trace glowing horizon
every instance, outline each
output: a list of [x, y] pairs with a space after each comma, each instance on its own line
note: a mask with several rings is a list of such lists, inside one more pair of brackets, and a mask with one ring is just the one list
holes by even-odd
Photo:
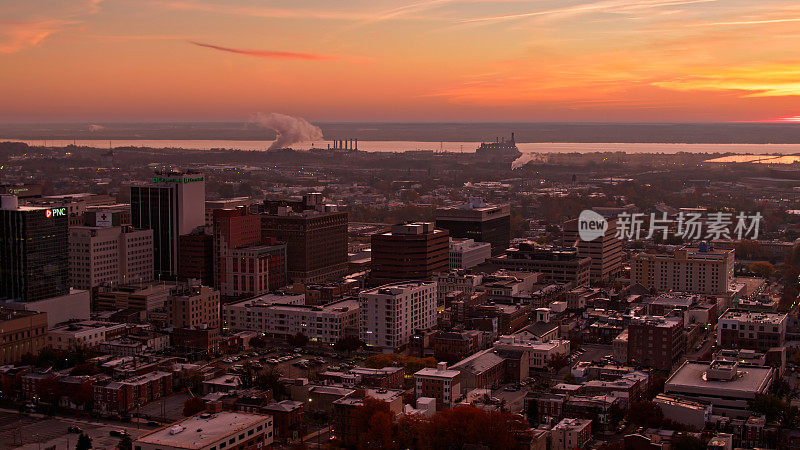
[[316, 121], [727, 122], [800, 123], [800, 4], [786, 0], [743, 1], [739, 0], [353, 0], [342, 2], [316, 0], [33, 0], [0, 6], [0, 85], [5, 86], [0, 122], [108, 121], [243, 121], [256, 112], [282, 112]]

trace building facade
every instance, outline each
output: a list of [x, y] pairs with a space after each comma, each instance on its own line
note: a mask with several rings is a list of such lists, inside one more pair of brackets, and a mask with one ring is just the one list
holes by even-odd
[[150, 182], [130, 187], [131, 206], [131, 222], [135, 229], [153, 229], [154, 271], [158, 279], [173, 279], [178, 273], [178, 236], [190, 233], [197, 228], [205, 225], [205, 184], [203, 174], [194, 171], [180, 172], [156, 172]]
[[19, 364], [23, 356], [27, 354], [38, 355], [39, 351], [47, 345], [47, 314], [38, 312], [21, 310], [0, 309], [0, 365]]
[[565, 247], [543, 246], [530, 242], [522, 242], [515, 248], [509, 249], [504, 256], [494, 258], [490, 260], [501, 269], [526, 272], [539, 272], [545, 280], [577, 286], [585, 286], [589, 284], [592, 260], [588, 257], [580, 256], [578, 250], [573, 247]]
[[11, 300], [25, 302], [31, 302], [69, 294], [68, 223], [66, 208], [51, 208], [19, 206], [16, 196], [5, 195], [0, 198], [0, 300]]
[[395, 225], [389, 232], [372, 235], [371, 240], [371, 263], [370, 284], [376, 285], [405, 280], [426, 280], [431, 278], [435, 273], [448, 271], [449, 267], [449, 236], [446, 230], [436, 229], [433, 223], [426, 222]]
[[153, 230], [136, 230], [129, 226], [103, 227], [74, 226], [69, 229], [69, 254], [71, 287], [81, 289], [90, 289], [102, 285], [115, 285], [131, 283], [146, 283], [152, 281], [154, 276], [153, 261]]
[[[307, 337], [311, 342], [333, 344], [348, 334], [355, 335], [358, 331], [360, 315], [358, 301], [354, 299], [347, 299], [319, 306], [305, 305], [301, 302], [293, 304], [251, 300], [225, 305], [223, 309], [224, 327], [230, 330], [247, 330], [263, 332], [268, 336], [278, 338], [287, 338], [300, 333]], [[303, 296], [287, 296], [289, 300]]]
[[685, 247], [675, 251], [672, 255], [639, 253], [631, 256], [631, 283], [639, 284], [645, 288], [660, 291], [675, 291], [710, 294], [724, 294], [730, 290], [734, 280], [734, 250], [715, 250], [706, 244], [702, 244], [697, 247]]
[[784, 346], [788, 319], [788, 314], [729, 310], [719, 320], [717, 326], [717, 344], [719, 348], [728, 349], [747, 349], [765, 352], [772, 348]]
[[684, 331], [682, 318], [674, 317], [649, 316], [632, 319], [629, 325], [627, 342], [628, 346], [627, 355], [628, 361], [632, 364], [644, 366], [660, 370], [670, 370], [679, 360], [686, 349], [686, 335]]
[[591, 258], [590, 277], [593, 282], [610, 281], [619, 276], [622, 268], [622, 243], [616, 236], [616, 219], [607, 220], [608, 227], [604, 235], [591, 241], [580, 240], [577, 218], [564, 223], [563, 230], [563, 245], [568, 246], [574, 245], [578, 250], [579, 256]]
[[493, 254], [503, 253], [509, 246], [511, 237], [510, 214], [510, 205], [506, 204], [497, 205], [487, 204], [481, 198], [470, 198], [467, 203], [456, 207], [437, 209], [436, 214], [436, 228], [448, 230], [451, 237], [469, 239], [479, 242], [489, 243]]
[[437, 291], [435, 282], [407, 282], [387, 285], [362, 292], [359, 297], [361, 315], [360, 324], [360, 337], [368, 345], [381, 348], [392, 349], [407, 345], [412, 334], [418, 330], [425, 330], [433, 328], [436, 323], [437, 305]]
[[491, 244], [484, 242], [477, 242], [471, 239], [455, 239], [451, 238], [449, 252], [449, 266], [451, 270], [456, 269], [469, 269], [485, 262], [491, 258]]

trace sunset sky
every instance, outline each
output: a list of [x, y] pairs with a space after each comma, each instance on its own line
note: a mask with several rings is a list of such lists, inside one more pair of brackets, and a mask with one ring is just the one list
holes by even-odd
[[302, 116], [315, 121], [602, 121], [671, 122], [700, 121], [800, 121], [800, 2], [794, 0], [413, 0], [9, 0], [0, 3], [0, 122], [100, 121], [242, 121], [255, 112], [277, 112]]

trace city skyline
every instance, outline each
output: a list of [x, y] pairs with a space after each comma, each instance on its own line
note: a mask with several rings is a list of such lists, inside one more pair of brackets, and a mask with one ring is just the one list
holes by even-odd
[[15, 87], [4, 93], [5, 112], [0, 115], [0, 122], [133, 121], [244, 121], [256, 112], [283, 112], [316, 121], [453, 121], [726, 122], [769, 121], [798, 122], [798, 62], [800, 7], [788, 1], [658, 0], [542, 1], [452, 0], [414, 1], [288, 2], [156, 0], [147, 1], [79, 0], [58, 2], [41, 0], [0, 6], [0, 59], [5, 69], [0, 75], [0, 84]]

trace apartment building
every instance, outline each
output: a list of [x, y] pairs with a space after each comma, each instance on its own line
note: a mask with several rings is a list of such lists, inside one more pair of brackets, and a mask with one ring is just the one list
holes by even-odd
[[390, 284], [362, 292], [359, 297], [361, 315], [360, 324], [360, 335], [362, 340], [371, 346], [389, 349], [395, 349], [407, 345], [412, 334], [417, 330], [424, 330], [431, 329], [436, 324], [437, 292], [437, 286], [435, 282], [425, 282], [420, 281]]
[[734, 249], [715, 249], [707, 244], [703, 243], [696, 247], [684, 247], [671, 254], [658, 254], [638, 253], [631, 256], [631, 283], [638, 284], [648, 289], [654, 289], [658, 291], [679, 291], [692, 293], [715, 294], [723, 294], [729, 291], [734, 281]]
[[[310, 341], [328, 344], [333, 344], [344, 336], [357, 333], [359, 326], [359, 301], [355, 299], [346, 299], [322, 305], [306, 305], [301, 302], [289, 303], [278, 303], [271, 299], [263, 298], [259, 299], [251, 299], [236, 303], [224, 305], [223, 309], [224, 327], [233, 330], [248, 330], [262, 332], [271, 337], [287, 338], [300, 333], [308, 337]], [[302, 296], [294, 296], [302, 300]]]
[[717, 326], [717, 346], [724, 349], [747, 349], [765, 352], [772, 348], [783, 346], [786, 339], [786, 332], [788, 321], [788, 315], [779, 313], [769, 313], [749, 311], [729, 310], [719, 319]]
[[669, 370], [675, 365], [686, 350], [686, 335], [684, 331], [682, 318], [674, 317], [646, 316], [631, 319], [628, 329], [628, 346], [627, 355], [628, 361], [632, 364], [649, 367], [660, 370]]

